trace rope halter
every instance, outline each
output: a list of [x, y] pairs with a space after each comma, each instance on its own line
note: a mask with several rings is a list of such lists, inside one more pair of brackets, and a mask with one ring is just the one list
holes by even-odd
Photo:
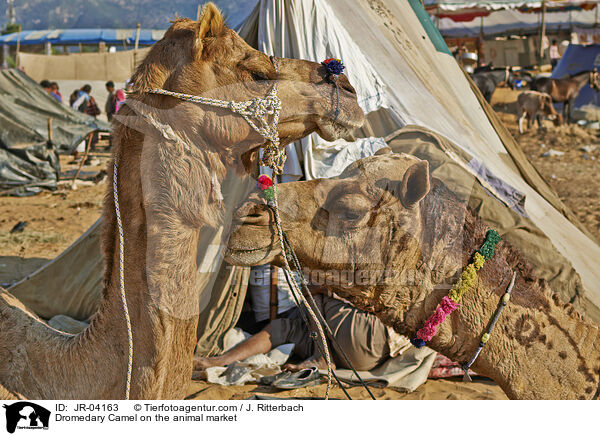
[[[254, 130], [266, 140], [264, 147], [264, 154], [259, 164], [271, 167], [277, 175], [282, 173], [286, 157], [285, 150], [280, 149], [280, 142], [278, 130], [278, 124], [282, 103], [277, 94], [278, 90], [278, 84], [276, 80], [264, 98], [255, 98], [245, 101], [227, 101], [180, 93], [158, 88], [153, 89], [147, 92], [149, 93], [174, 97], [184, 101], [228, 109], [232, 112], [241, 115], [251, 127]], [[279, 72], [275, 56], [271, 58], [275, 71]]]

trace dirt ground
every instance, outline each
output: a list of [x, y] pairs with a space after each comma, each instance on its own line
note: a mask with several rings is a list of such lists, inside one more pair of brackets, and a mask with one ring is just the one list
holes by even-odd
[[[70, 179], [61, 180], [59, 190], [25, 198], [9, 197], [0, 197], [0, 285], [8, 286], [38, 268], [63, 251], [99, 218], [106, 187], [104, 182], [78, 182], [74, 191]], [[531, 130], [519, 136], [516, 120], [516, 92], [508, 89], [497, 89], [492, 102], [494, 107], [517, 140], [532, 163], [595, 237], [600, 241], [600, 170], [600, 142], [596, 131], [575, 125], [554, 128], [548, 121], [543, 131]], [[375, 396], [379, 399], [506, 399], [504, 393], [493, 383], [484, 379], [477, 379], [471, 384], [455, 379], [443, 380], [430, 380], [413, 393], [402, 393], [392, 389], [373, 389]], [[326, 385], [276, 393], [272, 389], [255, 385], [235, 387], [225, 387], [192, 380], [188, 392], [188, 399], [241, 399], [256, 395], [269, 395], [283, 397], [323, 397]], [[90, 172], [104, 170], [108, 161], [108, 157], [100, 157], [94, 162], [94, 166], [85, 166], [84, 171]], [[350, 388], [350, 394], [353, 398], [368, 399], [366, 392], [360, 387]], [[63, 171], [76, 170], [77, 166], [70, 163], [73, 158], [62, 156], [61, 163]], [[11, 234], [11, 230], [20, 220], [28, 223], [22, 232]], [[331, 398], [344, 398], [343, 392], [338, 388], [334, 388]], [[544, 157], [543, 154], [552, 150], [565, 153], [561, 155]], [[580, 151], [584, 146], [593, 146], [587, 151]]]
[[[561, 199], [574, 213], [596, 239], [600, 241], [600, 139], [598, 135], [600, 131], [572, 124], [555, 127], [549, 120], [545, 121], [543, 130], [538, 131], [537, 124], [530, 130], [520, 136], [516, 119], [516, 99], [519, 92], [504, 88], [498, 88], [494, 94], [492, 104], [497, 113], [521, 146], [526, 155], [543, 177], [558, 194]], [[554, 154], [553, 151], [565, 153], [559, 156], [542, 156], [546, 153]], [[589, 147], [593, 151], [584, 151], [581, 147]]]

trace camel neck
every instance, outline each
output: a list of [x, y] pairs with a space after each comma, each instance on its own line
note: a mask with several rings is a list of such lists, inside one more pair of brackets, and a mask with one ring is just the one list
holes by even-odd
[[[526, 399], [588, 399], [598, 395], [600, 348], [598, 328], [582, 319], [572, 308], [551, 295], [547, 282], [536, 277], [531, 266], [506, 242], [502, 241], [497, 245], [496, 254], [479, 270], [476, 286], [463, 296], [460, 306], [440, 328], [428, 346], [462, 364], [468, 361], [475, 351], [492, 318], [511, 279], [513, 272], [517, 271], [517, 278], [509, 305], [504, 310], [491, 336], [472, 369], [495, 380], [511, 398]], [[467, 209], [461, 234], [453, 246], [439, 257], [445, 259], [439, 275], [445, 279], [433, 285], [433, 289], [417, 307], [415, 315], [406, 318], [415, 322], [406, 333], [413, 334], [433, 311], [449, 288], [443, 284], [455, 283], [460, 273], [484, 240], [488, 227], [471, 211]]]
[[[123, 219], [124, 247], [124, 284], [133, 332], [133, 367], [131, 391], [131, 398], [182, 398], [191, 372], [192, 358], [196, 337], [198, 302], [198, 293], [195, 285], [198, 230], [182, 223], [171, 215], [151, 211], [139, 200], [144, 197], [140, 184], [140, 172], [128, 170], [120, 164], [118, 178], [120, 208]], [[119, 272], [119, 242], [112, 197], [109, 193], [105, 205], [103, 246], [106, 258], [105, 273], [105, 287], [99, 309], [81, 342], [82, 350], [88, 351], [107, 346], [114, 357], [115, 392], [124, 392], [128, 351], [127, 331], [120, 291]], [[112, 183], [108, 192], [112, 193]]]

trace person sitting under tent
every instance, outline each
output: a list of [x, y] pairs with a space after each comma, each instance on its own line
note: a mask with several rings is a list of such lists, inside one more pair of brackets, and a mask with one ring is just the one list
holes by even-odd
[[[356, 370], [367, 371], [377, 367], [390, 357], [395, 357], [408, 347], [408, 340], [385, 326], [375, 315], [360, 310], [336, 296], [330, 296], [325, 288], [318, 286], [310, 286], [318, 309], [323, 315], [336, 341], [343, 350]], [[295, 307], [285, 318], [278, 318], [272, 321], [261, 331], [242, 342], [223, 354], [212, 357], [194, 357], [194, 370], [198, 371], [215, 366], [225, 366], [257, 354], [265, 353], [283, 344], [294, 343], [294, 356], [301, 359], [301, 363], [284, 365], [286, 370], [295, 371], [313, 367], [326, 370], [326, 361], [319, 349], [320, 341], [316, 333], [316, 326], [312, 325], [308, 328], [302, 318], [299, 307]], [[334, 367], [349, 368], [343, 355], [328, 337], [328, 343]]]
[[117, 113], [120, 107], [125, 100], [125, 92], [121, 89], [115, 89], [115, 85], [113, 81], [108, 81], [105, 85], [107, 90], [109, 94], [105, 106], [105, 110], [108, 120], [111, 121], [114, 114]]

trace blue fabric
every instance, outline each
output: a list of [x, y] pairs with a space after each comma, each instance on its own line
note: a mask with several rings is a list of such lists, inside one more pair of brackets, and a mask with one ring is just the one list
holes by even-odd
[[[580, 45], [570, 44], [555, 68], [552, 73], [552, 78], [560, 78], [586, 71], [590, 71], [597, 67], [600, 71], [600, 44]], [[588, 104], [592, 104], [595, 106], [600, 106], [600, 95], [591, 89], [589, 85], [584, 85], [575, 101], [574, 106], [577, 109]], [[556, 106], [562, 107], [562, 103]]]
[[[67, 29], [63, 30], [33, 31], [25, 31], [0, 36], [0, 45], [4, 44], [13, 46], [17, 44], [18, 39], [21, 45], [45, 44], [46, 42], [69, 45], [86, 44], [96, 44], [100, 42], [105, 42], [111, 44], [115, 44], [122, 43], [122, 39], [117, 39], [117, 29]], [[158, 39], [153, 39], [153, 31], [149, 29], [140, 30], [139, 45], [153, 45]], [[127, 44], [135, 44], [136, 29], [132, 29], [129, 36], [126, 40]], [[26, 38], [34, 32], [39, 33], [35, 38], [29, 39]]]

